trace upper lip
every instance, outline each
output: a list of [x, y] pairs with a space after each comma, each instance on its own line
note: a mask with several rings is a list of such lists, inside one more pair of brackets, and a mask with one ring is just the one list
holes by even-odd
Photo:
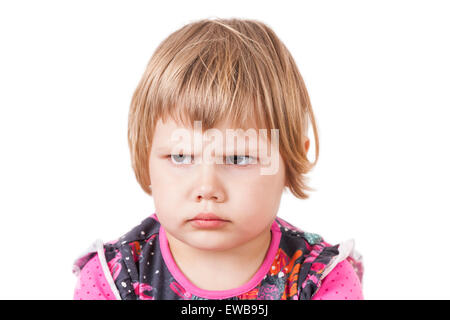
[[213, 213], [199, 213], [192, 219], [190, 220], [217, 220], [228, 221], [222, 218], [218, 216]]

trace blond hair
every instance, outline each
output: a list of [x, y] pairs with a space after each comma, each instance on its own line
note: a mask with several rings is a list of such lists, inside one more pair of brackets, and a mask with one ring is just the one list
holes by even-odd
[[[237, 19], [202, 19], [188, 24], [171, 34], [156, 48], [133, 95], [129, 112], [128, 137], [132, 163], [137, 180], [145, 192], [151, 196], [149, 162], [152, 139], [157, 121], [171, 118], [189, 127], [196, 120], [201, 120], [205, 131], [228, 119], [237, 128], [246, 128], [253, 120], [259, 128], [279, 129], [279, 152], [285, 163], [286, 173], [286, 185], [294, 196], [305, 200], [309, 197], [304, 191], [313, 189], [306, 185], [305, 176], [317, 162], [319, 152], [318, 133], [308, 93], [301, 75], [294, 60], [288, 50], [270, 27], [260, 21]], [[314, 133], [316, 154], [314, 164], [308, 160], [306, 146], [309, 120]]]

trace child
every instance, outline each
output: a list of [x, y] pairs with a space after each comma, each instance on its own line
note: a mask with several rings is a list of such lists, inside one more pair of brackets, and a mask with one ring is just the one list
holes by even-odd
[[[207, 19], [188, 24], [172, 34], [156, 49], [134, 94], [130, 108], [128, 136], [133, 167], [138, 181], [144, 191], [153, 197], [156, 211], [119, 239], [106, 243], [98, 241], [74, 263], [74, 271], [79, 277], [74, 299], [259, 299], [289, 300], [308, 299], [362, 299], [361, 281], [362, 271], [361, 257], [353, 249], [353, 240], [332, 246], [318, 235], [302, 231], [277, 216], [281, 196], [286, 187], [298, 198], [307, 200], [305, 175], [318, 161], [318, 134], [308, 94], [295, 62], [285, 46], [270, 28], [258, 21], [235, 19]], [[311, 164], [307, 158], [309, 143], [307, 132], [311, 121], [316, 143], [316, 160]]]

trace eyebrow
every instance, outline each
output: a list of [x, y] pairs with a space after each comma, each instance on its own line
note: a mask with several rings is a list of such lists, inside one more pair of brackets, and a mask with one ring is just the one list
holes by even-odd
[[158, 152], [164, 151], [168, 151], [168, 149], [172, 148], [168, 146], [159, 146], [161, 147], [157, 147], [156, 146], [155, 151], [160, 151]]
[[[174, 146], [158, 146], [160, 147], [155, 147], [155, 151], [158, 152], [170, 152], [173, 147]], [[244, 152], [249, 153], [253, 153], [258, 152], [258, 148], [254, 148], [244, 147], [246, 148], [241, 151]], [[242, 152], [237, 150], [236, 150], [235, 146], [228, 148], [225, 148], [221, 150], [225, 153], [230, 152]], [[192, 149], [191, 152], [192, 154]]]
[[[238, 142], [237, 144], [235, 140], [233, 140], [233, 144], [223, 146], [223, 149], [222, 149], [224, 153], [231, 152], [239, 152], [236, 150], [238, 146], [240, 146], [244, 145], [244, 148], [242, 152], [249, 153], [258, 153], [259, 149], [259, 142], [257, 142], [256, 147], [256, 149], [253, 144], [252, 144], [246, 141], [242, 145], [242, 140], [239, 144]], [[155, 151], [160, 152], [169, 152], [176, 146], [181, 142], [179, 141], [173, 142], [173, 144], [172, 145], [171, 141], [167, 141], [167, 144], [163, 143], [162, 144], [155, 147]], [[187, 148], [187, 144], [185, 145], [180, 145], [185, 149], [191, 149], [191, 154], [193, 151], [194, 146], [191, 146], [191, 148]]]
[[[175, 144], [173, 145], [162, 145], [155, 147], [155, 149], [154, 150], [158, 152], [168, 152], [172, 150], [176, 145]], [[188, 148], [183, 148], [186, 149]]]

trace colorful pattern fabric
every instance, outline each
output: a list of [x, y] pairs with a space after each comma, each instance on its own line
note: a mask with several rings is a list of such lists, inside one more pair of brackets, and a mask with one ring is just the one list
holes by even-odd
[[[319, 289], [327, 269], [339, 254], [339, 245], [332, 246], [324, 241], [319, 235], [304, 232], [288, 223], [278, 216], [271, 227], [272, 237], [271, 244], [265, 259], [259, 271], [247, 284], [237, 289], [221, 291], [210, 291], [199, 289], [189, 282], [177, 268], [170, 253], [165, 235], [165, 231], [158, 221], [156, 214], [153, 215], [119, 239], [104, 245], [104, 257], [113, 282], [121, 299], [126, 300], [151, 300], [155, 299], [170, 300], [199, 300], [214, 299], [237, 300], [301, 300], [312, 299]], [[351, 259], [344, 261], [352, 263], [352, 267], [357, 270], [360, 268], [362, 278], [362, 266], [359, 260]], [[80, 270], [92, 256], [78, 259], [78, 266]]]

